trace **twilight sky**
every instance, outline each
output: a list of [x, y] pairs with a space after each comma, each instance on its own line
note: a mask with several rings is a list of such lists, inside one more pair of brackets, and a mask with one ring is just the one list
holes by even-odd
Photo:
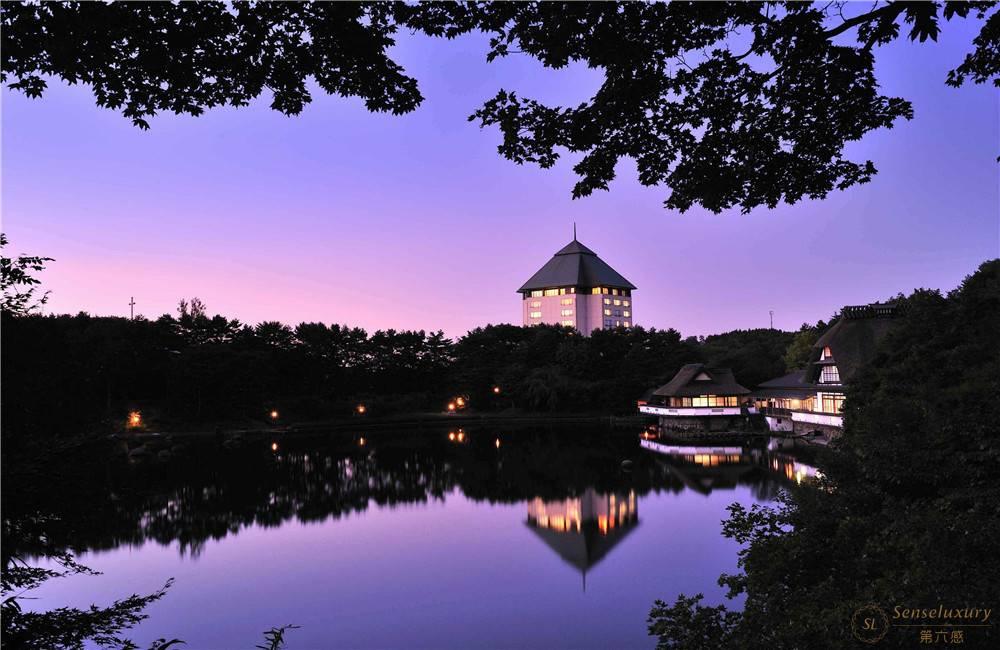
[[610, 192], [572, 201], [572, 157], [566, 157], [552, 170], [515, 166], [494, 152], [500, 136], [466, 121], [467, 115], [502, 87], [549, 102], [578, 103], [598, 88], [599, 73], [579, 67], [554, 72], [521, 55], [487, 65], [483, 39], [470, 36], [451, 42], [401, 34], [395, 57], [419, 81], [426, 101], [403, 118], [368, 113], [360, 102], [317, 94], [301, 116], [289, 118], [269, 109], [267, 97], [244, 109], [215, 109], [198, 118], [165, 115], [151, 120], [152, 131], [140, 132], [116, 112], [96, 108], [90, 89], [53, 83], [41, 101], [2, 91], [2, 226], [11, 241], [10, 250], [57, 258], [42, 277], [52, 296], [46, 311], [128, 315], [128, 297], [135, 295], [137, 312], [151, 317], [174, 311], [179, 298], [198, 296], [215, 312], [253, 323], [263, 320], [340, 322], [374, 329], [442, 329], [452, 337], [486, 323], [520, 322], [519, 285], [570, 240], [574, 220], [581, 240], [640, 288], [635, 294], [635, 323], [697, 334], [766, 326], [772, 309], [776, 327], [791, 329], [830, 315], [843, 305], [868, 302], [918, 287], [951, 289], [984, 260], [1000, 255], [1000, 100], [996, 88], [970, 85], [956, 91], [944, 84], [945, 73], [961, 60], [978, 28], [974, 20], [946, 23], [939, 43], [911, 44], [906, 40], [880, 51], [878, 73], [885, 92], [912, 100], [916, 119], [870, 135], [848, 151], [856, 159], [872, 158], [880, 172], [870, 184], [792, 206], [715, 215], [696, 208], [683, 215], [663, 209], [664, 189], [640, 187], [631, 164], [623, 163]]

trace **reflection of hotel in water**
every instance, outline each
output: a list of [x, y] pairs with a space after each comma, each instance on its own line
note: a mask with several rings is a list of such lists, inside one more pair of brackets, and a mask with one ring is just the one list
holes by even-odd
[[781, 451], [776, 441], [771, 442], [767, 449], [737, 446], [702, 446], [668, 445], [649, 439], [641, 439], [641, 446], [657, 453], [669, 465], [671, 473], [681, 480], [686, 486], [696, 491], [707, 494], [714, 489], [730, 489], [741, 483], [755, 485], [761, 490], [761, 497], [770, 496], [765, 493], [767, 485], [759, 480], [762, 470], [769, 476], [787, 482], [800, 484], [804, 481], [818, 477], [819, 473], [816, 467], [800, 461], [789, 453]]
[[585, 586], [586, 571], [595, 565], [634, 528], [638, 525], [637, 500], [633, 490], [626, 493], [599, 493], [588, 487], [580, 497], [548, 502], [538, 497], [528, 502], [527, 525], [566, 562], [583, 573]]

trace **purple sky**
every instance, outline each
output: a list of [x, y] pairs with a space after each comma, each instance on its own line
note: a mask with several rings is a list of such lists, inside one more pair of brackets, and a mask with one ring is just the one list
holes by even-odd
[[571, 201], [572, 157], [566, 157], [552, 170], [516, 166], [497, 155], [498, 134], [465, 121], [466, 116], [501, 87], [551, 102], [578, 103], [598, 88], [598, 73], [579, 67], [550, 72], [523, 55], [487, 64], [483, 38], [467, 37], [451, 42], [402, 35], [395, 56], [420, 83], [426, 101], [416, 112], [402, 117], [369, 114], [360, 102], [318, 94], [300, 117], [287, 118], [269, 109], [266, 97], [244, 109], [215, 109], [198, 118], [165, 115], [152, 120], [152, 131], [140, 132], [117, 113], [97, 108], [89, 89], [53, 83], [41, 101], [3, 90], [2, 133], [2, 217], [12, 250], [56, 257], [42, 279], [52, 294], [47, 311], [127, 315], [129, 296], [136, 296], [137, 312], [151, 317], [174, 311], [178, 298], [198, 296], [215, 312], [253, 323], [262, 320], [341, 322], [368, 328], [444, 329], [452, 337], [485, 323], [520, 322], [521, 304], [515, 289], [570, 239], [574, 220], [582, 240], [639, 288], [635, 295], [637, 325], [677, 328], [686, 335], [765, 326], [772, 308], [776, 327], [791, 329], [830, 315], [842, 305], [868, 302], [917, 287], [951, 289], [984, 260], [1000, 255], [999, 91], [987, 86], [946, 87], [943, 78], [969, 48], [978, 26], [972, 20], [947, 23], [938, 44], [897, 43], [880, 51], [878, 75], [886, 92], [913, 100], [916, 119], [870, 135], [849, 149], [855, 159], [872, 158], [880, 171], [872, 183], [814, 201], [741, 215], [735, 210], [717, 216], [696, 208], [683, 215], [662, 209], [665, 189], [640, 187], [631, 163], [622, 163], [611, 192]]

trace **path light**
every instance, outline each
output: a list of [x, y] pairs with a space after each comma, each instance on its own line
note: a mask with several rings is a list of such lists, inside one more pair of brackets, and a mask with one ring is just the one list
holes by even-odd
[[362, 415], [366, 413], [366, 406], [363, 404], [359, 404], [356, 408], [357, 414]]
[[500, 448], [501, 442], [499, 438], [496, 438], [495, 442], [495, 446], [498, 450]]
[[454, 441], [456, 437], [456, 434], [453, 432], [449, 432], [448, 436], [450, 441]]
[[459, 430], [458, 435], [457, 433], [457, 438], [459, 442], [463, 442], [465, 437], [465, 435], [463, 431]]
[[270, 418], [273, 420], [277, 420], [279, 417], [279, 412], [276, 410], [271, 410], [269, 414]]
[[272, 442], [271, 446], [271, 450], [274, 452], [276, 452], [278, 450], [278, 446], [277, 442]]
[[464, 398], [460, 396], [461, 397], [457, 397], [455, 401], [457, 406], [460, 408], [465, 406], [466, 404]]
[[447, 406], [447, 410], [450, 412], [454, 412], [456, 409], [456, 405], [454, 402], [450, 402]]
[[358, 442], [359, 446], [365, 446], [366, 442], [366, 440], [364, 437], [360, 437]]
[[128, 428], [137, 428], [142, 426], [142, 419], [140, 411], [136, 410], [137, 411], [132, 411], [128, 414], [127, 423]]
[[492, 390], [494, 394], [500, 394], [501, 390], [499, 386], [494, 386]]

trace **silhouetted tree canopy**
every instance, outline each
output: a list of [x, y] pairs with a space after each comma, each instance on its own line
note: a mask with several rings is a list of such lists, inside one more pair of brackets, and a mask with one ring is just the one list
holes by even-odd
[[388, 53], [400, 29], [449, 38], [477, 31], [490, 37], [487, 61], [517, 53], [531, 56], [550, 69], [580, 63], [604, 71], [604, 83], [592, 98], [573, 107], [551, 106], [504, 88], [469, 117], [484, 126], [498, 126], [503, 138], [498, 151], [510, 161], [551, 167], [564, 150], [583, 155], [574, 168], [580, 178], [573, 189], [574, 198], [607, 189], [621, 158], [634, 159], [642, 185], [667, 187], [666, 207], [683, 211], [696, 204], [717, 212], [737, 205], [742, 211], [826, 196], [830, 191], [869, 181], [877, 171], [871, 161], [852, 161], [842, 155], [845, 144], [914, 114], [909, 100], [880, 94], [874, 73], [876, 49], [905, 35], [911, 40], [936, 40], [942, 21], [972, 17], [984, 23], [967, 56], [947, 75], [947, 84], [1000, 82], [1000, 18], [992, 2], [899, 2], [850, 5], [845, 2], [671, 3], [269, 3], [90, 3], [2, 4], [3, 81], [33, 98], [42, 95], [49, 77], [92, 86], [98, 105], [120, 111], [142, 129], [149, 128], [148, 118], [162, 111], [195, 115], [221, 105], [243, 106], [266, 92], [274, 109], [290, 115], [299, 113], [311, 99], [310, 80], [327, 93], [362, 99], [369, 110], [399, 114], [412, 111], [423, 101], [417, 84]]

